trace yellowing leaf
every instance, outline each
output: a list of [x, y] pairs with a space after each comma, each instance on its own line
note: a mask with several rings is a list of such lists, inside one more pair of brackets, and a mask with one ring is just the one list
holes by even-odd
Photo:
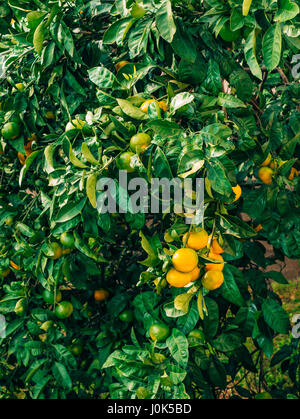
[[174, 301], [174, 305], [176, 309], [185, 312], [183, 313], [188, 313], [188, 310], [190, 302], [193, 296], [193, 294], [192, 294], [184, 293], [186, 294], [181, 294], [176, 297]]
[[71, 147], [70, 146], [69, 154], [69, 158], [72, 164], [73, 164], [77, 167], [82, 168], [87, 168], [88, 166], [86, 165], [77, 158], [74, 153]]
[[43, 47], [43, 43], [45, 36], [46, 29], [45, 26], [44, 22], [41, 22], [37, 27], [34, 33], [33, 40], [33, 44], [36, 51], [39, 55], [41, 54]]
[[247, 16], [250, 10], [251, 4], [252, 4], [252, 0], [243, 0], [242, 12], [243, 16]]
[[94, 209], [95, 208], [97, 207], [96, 191], [97, 175], [94, 173], [88, 177], [86, 187], [86, 192], [89, 200]]
[[99, 163], [93, 155], [90, 150], [88, 146], [85, 142], [83, 142], [81, 148], [82, 153], [86, 160], [90, 163], [94, 165], [98, 165]]
[[204, 319], [203, 302], [203, 296], [201, 291], [200, 289], [198, 296], [197, 302], [197, 306], [199, 314], [199, 315], [202, 321]]

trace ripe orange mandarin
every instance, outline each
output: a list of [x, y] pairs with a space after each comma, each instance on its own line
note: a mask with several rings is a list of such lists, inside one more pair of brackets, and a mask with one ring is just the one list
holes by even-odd
[[192, 249], [186, 248], [181, 248], [183, 249], [178, 249], [174, 254], [172, 258], [173, 266], [174, 264], [175, 269], [181, 272], [190, 272], [194, 270], [198, 264], [198, 256], [196, 252]]

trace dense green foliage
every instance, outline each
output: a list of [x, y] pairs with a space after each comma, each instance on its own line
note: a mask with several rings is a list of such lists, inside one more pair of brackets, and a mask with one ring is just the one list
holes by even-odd
[[[0, 62], [3, 68], [0, 83], [0, 125], [2, 132], [0, 151], [0, 311], [7, 321], [6, 337], [0, 340], [0, 398], [22, 397], [31, 398], [221, 398], [230, 388], [229, 396], [252, 398], [263, 388], [275, 397], [299, 397], [299, 340], [274, 355], [273, 342], [276, 334], [290, 334], [289, 317], [271, 286], [272, 282], [287, 283], [282, 274], [266, 268], [287, 256], [295, 259], [300, 257], [299, 181], [298, 169], [300, 121], [299, 111], [300, 85], [291, 74], [292, 60], [300, 45], [299, 5], [289, 0], [224, 1], [220, 0], [143, 0], [136, 4], [131, 0], [71, 1], [9, 0], [0, 2]], [[165, 279], [174, 252], [182, 246], [182, 235], [189, 229], [182, 214], [132, 214], [129, 207], [126, 213], [102, 214], [100, 204], [106, 195], [95, 187], [102, 177], [119, 178], [119, 168], [128, 168], [128, 178], [140, 176], [150, 182], [152, 178], [205, 177], [205, 212], [199, 225], [215, 236], [225, 251], [224, 284], [214, 291], [204, 290], [200, 279], [185, 288], [168, 287]], [[289, 372], [292, 385], [269, 389], [262, 381], [256, 391], [247, 389], [242, 377], [250, 373], [259, 375], [263, 355]], [[138, 132], [150, 135], [143, 153], [130, 139]], [[201, 268], [209, 261], [209, 245], [198, 252]], [[274, 256], [267, 256], [262, 240], [274, 246]], [[94, 291], [103, 288], [109, 291], [108, 295], [95, 300]], [[242, 187], [242, 197], [236, 201], [232, 187]], [[124, 207], [129, 199], [127, 193], [118, 188]], [[263, 176], [260, 171], [267, 158], [271, 166]], [[146, 100], [155, 98], [145, 111], [140, 108]], [[150, 338], [150, 330], [154, 323], [157, 341]]]

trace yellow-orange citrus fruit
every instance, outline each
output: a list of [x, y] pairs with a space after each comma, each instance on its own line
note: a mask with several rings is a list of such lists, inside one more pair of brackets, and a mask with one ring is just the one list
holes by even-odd
[[[212, 252], [216, 254], [220, 254], [225, 252], [224, 251], [220, 245], [219, 246], [218, 240], [214, 238], [212, 242], [211, 249]], [[210, 235], [209, 239], [211, 237]]]
[[[224, 263], [207, 263], [205, 268], [206, 268], [207, 271], [222, 271], [224, 267]], [[217, 261], [224, 261], [223, 257], [219, 254], [213, 253], [212, 250], [209, 254], [209, 258], [210, 258]]]
[[263, 163], [260, 165], [263, 167], [269, 166], [270, 162], [271, 164], [272, 157], [270, 152], [267, 157]]
[[191, 273], [192, 277], [192, 281], [195, 281], [199, 278], [200, 274], [200, 268], [197, 266]]
[[21, 92], [24, 91], [25, 87], [23, 83], [18, 83], [15, 85], [17, 89]]
[[172, 258], [173, 266], [174, 264], [175, 269], [181, 272], [190, 272], [194, 270], [198, 264], [198, 256], [196, 252], [192, 249], [186, 248], [181, 248], [183, 249], [178, 249], [174, 254]]
[[185, 272], [187, 273], [180, 272], [173, 268], [171, 268], [168, 272], [166, 278], [167, 282], [172, 286], [180, 288], [181, 287], [183, 287], [188, 284], [192, 281], [192, 272]]
[[208, 240], [208, 233], [203, 229], [199, 230], [199, 231], [187, 233], [185, 233], [182, 240], [184, 245], [188, 236], [187, 244], [187, 247], [195, 250], [199, 250], [202, 249], [207, 246]]
[[19, 265], [18, 265], [12, 261], [10, 261], [10, 265], [13, 269], [18, 270], [20, 270], [21, 269]]
[[264, 183], [268, 185], [271, 185], [272, 183], [272, 179], [273, 173], [274, 173], [272, 169], [268, 167], [263, 167], [259, 169], [258, 174], [259, 179]]
[[160, 108], [164, 111], [167, 111], [168, 110], [168, 106], [166, 102], [164, 101], [159, 101], [158, 103]]
[[123, 61], [119, 61], [121, 62], [116, 63], [115, 68], [117, 72], [126, 65], [130, 63], [129, 62], [125, 60]]
[[206, 289], [211, 291], [216, 289], [220, 287], [223, 284], [224, 280], [224, 276], [222, 272], [218, 271], [209, 271], [207, 272], [206, 272], [202, 280], [202, 284]]
[[94, 292], [94, 299], [97, 301], [104, 301], [108, 298], [109, 294], [109, 292], [107, 290], [103, 289], [99, 289]]
[[145, 113], [149, 112], [148, 111], [149, 105], [155, 101], [155, 99], [148, 99], [150, 100], [146, 100], [141, 106], [140, 109]]
[[237, 184], [235, 187], [232, 187], [233, 193], [234, 191], [235, 197], [234, 202], [235, 202], [240, 198], [242, 194], [242, 190], [240, 186], [240, 185]]
[[276, 160], [272, 160], [270, 164], [269, 165], [270, 168], [273, 169], [277, 169], [278, 167], [278, 162]]
[[20, 162], [24, 167], [26, 159], [26, 158], [23, 153], [18, 152], [18, 158]]
[[288, 179], [292, 181], [293, 180], [295, 176], [299, 176], [299, 171], [295, 168], [293, 167], [291, 170], [290, 174], [288, 178]]
[[63, 250], [61, 246], [57, 243], [56, 242], [52, 242], [50, 245], [54, 253], [54, 255], [50, 257], [51, 259], [55, 260], [59, 259], [62, 255], [63, 254]]
[[253, 229], [257, 232], [258, 232], [262, 230], [263, 228], [261, 224], [260, 224]]

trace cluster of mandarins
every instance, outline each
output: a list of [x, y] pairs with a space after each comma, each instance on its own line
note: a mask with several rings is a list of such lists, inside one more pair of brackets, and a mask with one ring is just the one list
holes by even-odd
[[[278, 158], [274, 159], [272, 157], [271, 153], [269, 153], [265, 160], [261, 165], [260, 170], [259, 168], [258, 175], [259, 179], [265, 184], [270, 186], [273, 182], [273, 178], [275, 174], [275, 171], [279, 169], [286, 161], [284, 161]], [[293, 180], [295, 176], [299, 176], [299, 172], [296, 168], [292, 167], [291, 171], [288, 177], [288, 178], [291, 182]]]
[[[195, 231], [186, 233], [183, 237], [183, 241], [184, 247], [176, 251], [173, 255], [172, 259], [173, 267], [168, 272], [166, 277], [167, 281], [171, 286], [178, 287], [183, 287], [200, 278], [201, 272], [204, 268], [205, 272], [202, 278], [202, 285], [208, 290], [214, 290], [220, 287], [224, 281], [224, 277], [222, 272], [224, 267], [224, 260], [221, 254], [224, 252], [219, 244], [217, 239], [210, 236], [203, 228], [196, 228]], [[201, 268], [198, 266], [199, 262], [197, 252], [205, 248], [208, 248], [208, 257], [214, 262], [207, 263]]]

